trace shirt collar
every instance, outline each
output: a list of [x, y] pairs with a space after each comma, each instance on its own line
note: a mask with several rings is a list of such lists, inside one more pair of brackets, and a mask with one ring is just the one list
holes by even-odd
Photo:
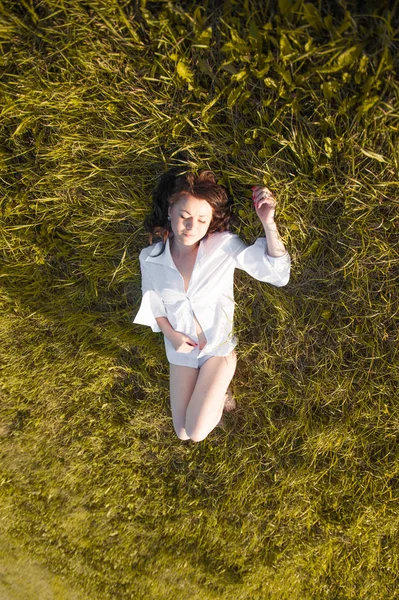
[[[170, 250], [169, 238], [167, 238], [164, 252], [158, 256], [152, 256], [150, 253], [145, 260], [145, 262], [152, 262], [158, 264], [164, 265], [176, 269], [176, 266], [173, 260]], [[204, 255], [204, 239], [201, 239], [200, 242], [196, 259], [196, 263], [199, 263], [202, 259]], [[157, 255], [162, 247], [162, 242], [159, 242], [154, 250]]]

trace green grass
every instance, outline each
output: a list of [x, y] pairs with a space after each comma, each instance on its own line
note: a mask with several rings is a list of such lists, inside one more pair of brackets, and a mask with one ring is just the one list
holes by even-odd
[[[256, 1], [203, 2], [25, 1], [1, 4], [1, 228], [0, 351], [1, 531], [17, 547], [92, 600], [154, 599], [239, 600], [397, 599], [399, 563], [398, 247], [399, 5], [388, 10], [388, 3]], [[293, 262], [289, 285], [276, 289], [236, 271], [236, 319], [238, 366], [232, 385], [239, 409], [226, 416], [227, 430], [216, 428], [202, 443], [180, 442], [173, 430], [168, 394], [169, 374], [162, 336], [131, 322], [141, 300], [138, 252], [149, 243], [142, 226], [157, 177], [176, 160], [182, 150], [193, 169], [211, 168], [230, 192], [238, 219], [235, 231], [249, 244], [265, 234], [250, 201], [252, 184], [269, 185], [278, 199], [277, 223]]]

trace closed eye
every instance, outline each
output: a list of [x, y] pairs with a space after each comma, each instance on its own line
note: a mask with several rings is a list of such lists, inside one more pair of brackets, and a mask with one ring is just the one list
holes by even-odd
[[[199, 221], [199, 222], [204, 224], [205, 223], [207, 222], [205, 221]], [[181, 217], [181, 218], [186, 219], [182, 214]]]

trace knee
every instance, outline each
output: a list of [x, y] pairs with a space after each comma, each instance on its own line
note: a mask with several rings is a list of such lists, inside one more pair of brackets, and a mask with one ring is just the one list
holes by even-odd
[[178, 428], [174, 427], [175, 431], [176, 434], [179, 439], [183, 441], [190, 439], [189, 435], [187, 435], [187, 433], [184, 427], [182, 427]]
[[189, 434], [189, 439], [190, 439], [194, 442], [199, 442], [205, 439], [207, 436], [209, 432], [204, 433], [202, 432], [193, 432], [190, 436]]
[[191, 440], [195, 442], [199, 442], [203, 440], [207, 437], [210, 432], [209, 430], [206, 430], [197, 426], [192, 429], [186, 429], [187, 434]]
[[197, 442], [202, 441], [207, 436], [209, 432], [202, 431], [197, 427], [192, 430], [192, 431], [187, 428], [183, 427], [174, 427], [175, 432], [178, 438], [183, 441], [190, 440]]

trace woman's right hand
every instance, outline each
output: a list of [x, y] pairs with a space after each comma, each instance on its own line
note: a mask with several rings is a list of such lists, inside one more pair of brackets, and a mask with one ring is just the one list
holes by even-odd
[[174, 331], [172, 335], [169, 338], [169, 339], [177, 353], [187, 353], [191, 352], [194, 348], [198, 346], [197, 342], [194, 341], [186, 335], [180, 332]]

